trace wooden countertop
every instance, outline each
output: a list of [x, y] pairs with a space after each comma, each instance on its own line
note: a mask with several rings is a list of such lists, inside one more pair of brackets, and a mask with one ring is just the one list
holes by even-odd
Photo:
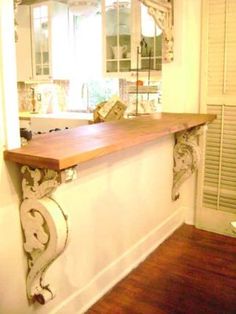
[[13, 161], [17, 163], [39, 168], [48, 168], [56, 170], [61, 170], [92, 159], [139, 144], [157, 139], [166, 135], [213, 121], [217, 117], [214, 115], [202, 114], [161, 113], [163, 114], [156, 114], [136, 117], [131, 119], [81, 126], [76, 128], [35, 136], [27, 145], [17, 149], [7, 150], [4, 153], [5, 160]]

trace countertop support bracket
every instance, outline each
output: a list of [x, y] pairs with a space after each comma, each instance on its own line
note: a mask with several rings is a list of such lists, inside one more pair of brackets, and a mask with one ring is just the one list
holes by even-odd
[[199, 145], [198, 144], [198, 137], [202, 132], [202, 128], [199, 126], [190, 129], [184, 130], [180, 132], [175, 133], [175, 144], [173, 154], [174, 161], [173, 174], [172, 199], [174, 201], [179, 198], [179, 188], [198, 168], [200, 161], [201, 154]]
[[157, 26], [163, 31], [162, 44], [163, 49], [162, 52], [163, 62], [166, 63], [173, 61], [173, 48], [174, 44], [173, 27], [173, 10], [172, 3], [168, 0], [140, 0], [148, 9], [148, 13], [152, 16]]
[[28, 261], [28, 270], [26, 283], [27, 287], [27, 295], [30, 301], [36, 301], [43, 305], [56, 296], [50, 284], [46, 283], [44, 279], [47, 269], [52, 263], [64, 250], [66, 246], [68, 237], [68, 226], [67, 217], [60, 205], [52, 198], [52, 194], [61, 183], [73, 180], [76, 176], [76, 168], [69, 168], [62, 171], [56, 171], [49, 169], [33, 169], [28, 166], [22, 166], [21, 170], [22, 176], [22, 182], [23, 200], [20, 207], [20, 215], [21, 223], [24, 235], [24, 249], [26, 253]]

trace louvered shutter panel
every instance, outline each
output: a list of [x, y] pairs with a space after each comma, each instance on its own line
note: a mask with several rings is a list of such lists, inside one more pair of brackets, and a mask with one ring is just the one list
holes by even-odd
[[[208, 0], [208, 33], [207, 88], [207, 93], [206, 97], [207, 101], [207, 112], [217, 114], [217, 119], [209, 126], [207, 134], [204, 174], [203, 199], [203, 207], [234, 213], [236, 213], [236, 0]], [[210, 99], [215, 99], [215, 103], [211, 103]], [[230, 104], [228, 102], [230, 96]]]
[[208, 96], [225, 95], [235, 95], [236, 91], [236, 0], [209, 0], [209, 4], [208, 11], [209, 9], [208, 30]]
[[217, 118], [209, 127], [207, 134], [206, 146], [205, 165], [204, 190], [203, 195], [203, 203], [204, 207], [236, 213], [236, 106], [214, 105], [208, 105], [208, 113], [217, 113]]
[[236, 93], [236, 1], [234, 0], [227, 0], [226, 3], [226, 30], [227, 30], [225, 43], [226, 42], [225, 52], [226, 56], [225, 61], [225, 94], [231, 95], [235, 95]]
[[225, 12], [224, 7], [223, 0], [209, 0], [209, 9], [208, 32], [208, 91], [208, 95], [211, 96], [222, 94], [223, 90], [224, 74], [224, 56], [225, 34], [224, 28], [225, 22]]

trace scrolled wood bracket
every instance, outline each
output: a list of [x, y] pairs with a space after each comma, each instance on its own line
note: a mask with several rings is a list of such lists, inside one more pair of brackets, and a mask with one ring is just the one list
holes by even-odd
[[20, 207], [20, 213], [21, 223], [24, 235], [24, 249], [26, 253], [28, 261], [28, 271], [26, 283], [27, 287], [27, 295], [30, 301], [35, 301], [44, 304], [55, 297], [55, 293], [49, 284], [44, 282], [44, 277], [47, 269], [52, 263], [64, 250], [66, 246], [68, 237], [68, 228], [67, 217], [60, 205], [52, 198], [52, 192], [62, 183], [74, 179], [76, 175], [76, 170], [72, 168], [59, 172], [48, 169], [32, 169], [26, 165], [21, 168], [22, 179], [23, 200]]
[[175, 138], [175, 144], [173, 154], [174, 160], [173, 175], [172, 198], [173, 202], [179, 198], [179, 189], [183, 182], [193, 174], [198, 168], [200, 160], [200, 148], [198, 144], [198, 137], [202, 132], [200, 127], [196, 127], [194, 128], [176, 133]]
[[173, 22], [172, 3], [168, 0], [139, 0], [148, 8], [148, 12], [153, 18], [158, 27], [163, 31], [162, 44], [163, 49], [162, 50], [162, 58], [163, 62], [168, 63], [173, 61], [173, 54], [174, 56], [173, 49], [174, 44], [173, 27]]

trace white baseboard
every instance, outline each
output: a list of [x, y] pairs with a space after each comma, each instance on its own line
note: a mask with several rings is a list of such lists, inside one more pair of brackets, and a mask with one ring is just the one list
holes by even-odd
[[50, 312], [51, 314], [56, 313], [65, 313], [72, 314], [69, 308], [73, 308], [73, 313], [79, 314], [84, 313], [106, 293], [142, 262], [165, 240], [179, 227], [184, 223], [184, 207], [177, 210], [169, 217], [146, 235], [126, 252], [100, 272], [85, 286], [81, 289], [77, 291]]
[[195, 213], [193, 208], [187, 207], [185, 206], [182, 208], [185, 214], [184, 213], [185, 219], [184, 219], [185, 224], [192, 225], [194, 225], [195, 219]]

